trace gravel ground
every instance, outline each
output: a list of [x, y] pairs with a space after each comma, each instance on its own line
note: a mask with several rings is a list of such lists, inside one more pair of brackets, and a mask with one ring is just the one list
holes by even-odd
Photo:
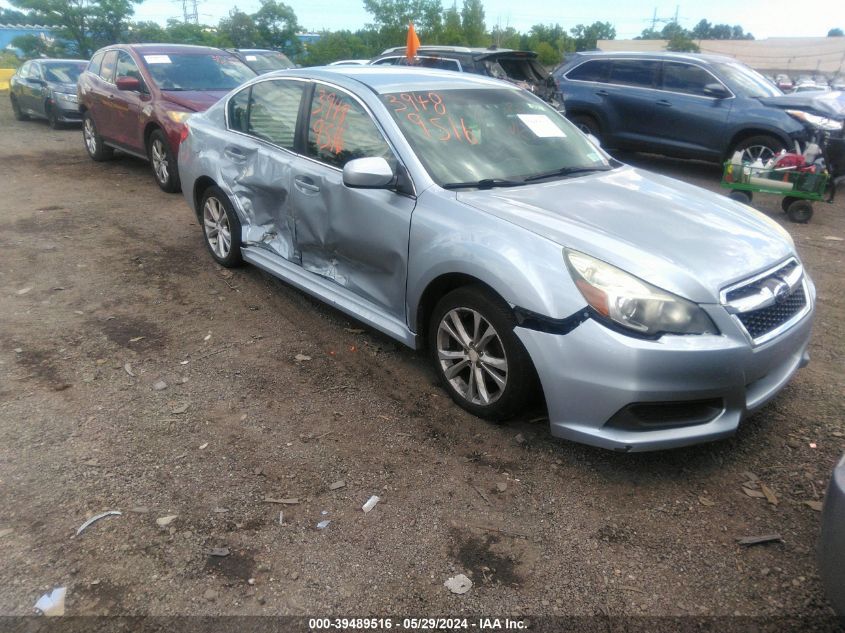
[[[495, 426], [464, 413], [439, 389], [425, 359], [253, 268], [221, 270], [205, 252], [199, 227], [182, 197], [159, 192], [145, 163], [127, 157], [96, 165], [85, 155], [79, 128], [53, 132], [43, 122], [15, 122], [5, 95], [0, 95], [0, 171], [3, 175], [0, 241], [0, 615], [31, 615], [37, 597], [54, 587], [66, 586], [69, 615], [291, 615], [706, 616], [801, 616], [821, 631], [835, 628], [816, 571], [817, 509], [833, 465], [843, 450], [843, 401], [845, 204], [819, 205], [810, 225], [786, 223], [776, 197], [762, 198], [756, 206], [788, 228], [819, 290], [817, 323], [811, 347], [812, 361], [772, 404], [746, 422], [735, 438], [708, 445], [653, 454], [618, 454], [555, 440], [548, 433], [541, 406], [514, 422]], [[704, 164], [627, 154], [622, 159], [718, 191], [719, 169]], [[442, 583], [460, 572], [474, 581], [469, 593], [454, 596]], [[741, 548], [737, 538], [776, 532], [784, 542]], [[124, 513], [103, 519], [77, 537], [76, 530], [88, 517], [109, 509]], [[775, 503], [743, 493], [743, 486], [771, 490]], [[373, 494], [382, 500], [368, 515], [360, 507]], [[228, 548], [228, 556], [211, 556], [213, 548]], [[156, 519], [176, 516], [163, 528]], [[295, 498], [295, 505], [267, 501]]]

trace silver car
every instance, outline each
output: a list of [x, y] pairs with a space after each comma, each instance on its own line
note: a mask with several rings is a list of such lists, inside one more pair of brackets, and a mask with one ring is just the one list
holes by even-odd
[[282, 71], [251, 80], [205, 112], [190, 117], [178, 159], [184, 194], [200, 220], [211, 256], [224, 267], [250, 262], [409, 346], [427, 349], [447, 391], [460, 406], [483, 418], [503, 419], [521, 412], [542, 390], [554, 436], [623, 451], [665, 449], [728, 437], [746, 415], [771, 399], [807, 361], [815, 293], [788, 233], [766, 216], [723, 196], [618, 163], [540, 99], [510, 84], [472, 75], [420, 69], [352, 67]]

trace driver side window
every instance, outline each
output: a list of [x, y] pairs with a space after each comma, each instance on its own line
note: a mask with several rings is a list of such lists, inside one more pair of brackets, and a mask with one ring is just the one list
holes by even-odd
[[307, 146], [308, 155], [316, 160], [341, 169], [350, 160], [366, 157], [384, 157], [395, 170], [397, 162], [392, 151], [367, 111], [354, 99], [345, 92], [318, 83], [315, 87], [311, 104]]

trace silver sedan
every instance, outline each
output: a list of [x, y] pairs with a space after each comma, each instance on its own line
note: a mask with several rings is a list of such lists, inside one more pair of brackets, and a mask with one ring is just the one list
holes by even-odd
[[553, 436], [629, 452], [674, 447], [729, 437], [747, 414], [769, 401], [806, 362], [816, 293], [787, 232], [763, 215], [730, 199], [616, 162], [544, 102], [524, 90], [491, 79], [431, 70], [364, 67], [292, 70], [265, 75], [240, 87], [206, 112], [190, 117], [178, 161], [185, 197], [200, 219], [211, 256], [224, 267], [250, 262], [410, 346], [426, 349], [447, 391], [460, 406], [481, 417], [500, 420], [521, 412], [539, 393], [544, 397]]

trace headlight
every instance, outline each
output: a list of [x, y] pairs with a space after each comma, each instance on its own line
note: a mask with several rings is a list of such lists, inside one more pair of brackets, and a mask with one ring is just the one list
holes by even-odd
[[178, 123], [182, 123], [193, 113], [184, 111], [167, 111], [166, 114], [168, 118], [174, 122]]
[[621, 326], [647, 336], [665, 333], [682, 334], [717, 334], [718, 330], [704, 310], [692, 302], [659, 289], [605, 262], [576, 251], [564, 249], [564, 258], [574, 282], [589, 305], [597, 312]]
[[787, 113], [793, 117], [809, 125], [814, 128], [829, 131], [836, 131], [844, 127], [842, 122], [798, 110], [786, 110]]
[[75, 104], [78, 102], [77, 94], [54, 92], [54, 96], [57, 100], [64, 101]]

